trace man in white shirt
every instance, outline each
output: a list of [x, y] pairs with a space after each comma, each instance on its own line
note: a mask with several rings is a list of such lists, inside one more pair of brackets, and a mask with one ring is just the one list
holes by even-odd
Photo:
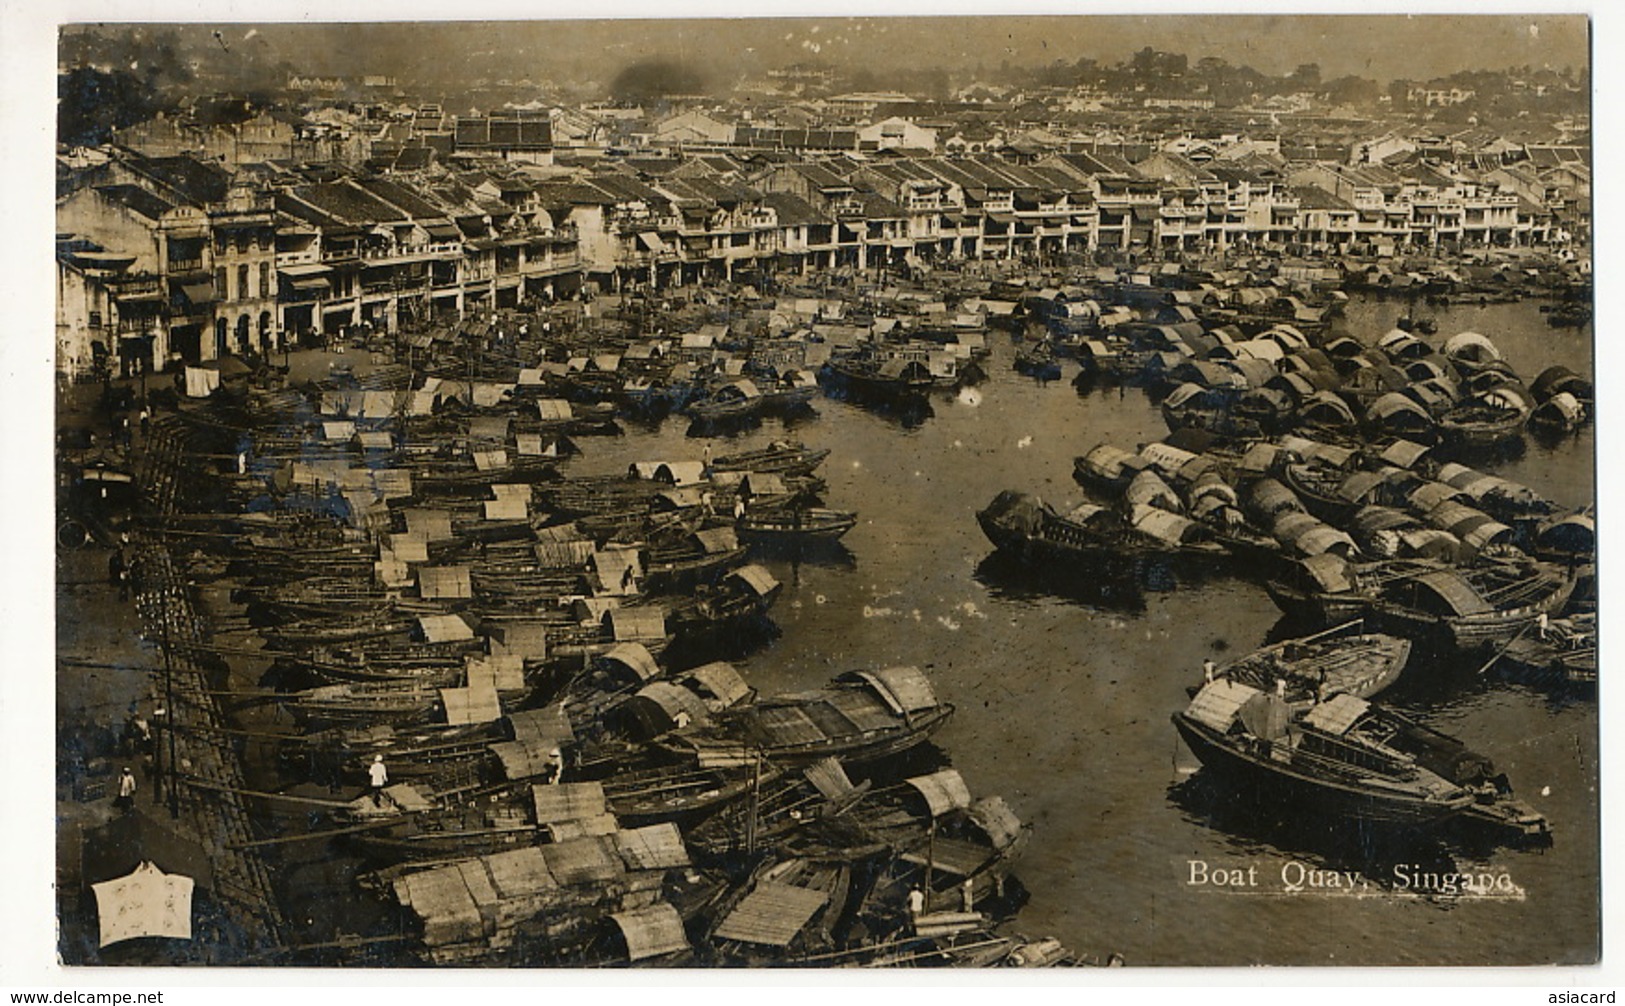
[[137, 787], [137, 780], [129, 768], [125, 767], [122, 772], [119, 782], [119, 791], [114, 805], [127, 812], [133, 809], [135, 795]]
[[369, 768], [369, 777], [372, 799], [375, 807], [382, 807], [382, 793], [388, 782], [388, 773], [382, 755], [376, 755]]

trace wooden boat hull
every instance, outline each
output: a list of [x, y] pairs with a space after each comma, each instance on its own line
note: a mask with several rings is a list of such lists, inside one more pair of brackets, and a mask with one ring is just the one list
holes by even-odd
[[843, 512], [810, 512], [799, 522], [792, 515], [776, 514], [759, 517], [747, 515], [737, 523], [738, 533], [748, 540], [767, 544], [782, 543], [790, 544], [815, 541], [836, 541], [857, 524], [856, 514]]
[[764, 399], [759, 398], [741, 402], [718, 404], [701, 402], [691, 404], [683, 410], [684, 414], [696, 422], [714, 423], [723, 422], [737, 422], [761, 417], [766, 404]]
[[753, 786], [770, 783], [782, 774], [783, 769], [775, 763], [763, 763], [759, 773], [752, 767], [740, 767], [731, 771], [719, 770], [701, 773], [674, 770], [667, 778], [631, 781], [612, 777], [604, 782], [607, 805], [623, 825], [640, 826], [668, 821], [689, 820], [712, 812], [746, 795]]
[[826, 459], [830, 452], [828, 448], [812, 450], [796, 446], [777, 447], [715, 458], [709, 466], [713, 472], [732, 471], [808, 476]]
[[848, 736], [813, 745], [772, 748], [766, 751], [767, 757], [790, 764], [798, 764], [834, 756], [846, 764], [860, 764], [882, 760], [896, 756], [928, 740], [952, 717], [955, 708], [950, 704], [944, 704], [920, 715], [911, 723], [896, 728]]
[[1321, 698], [1343, 693], [1369, 700], [1397, 681], [1408, 663], [1413, 643], [1401, 637], [1374, 634], [1344, 635], [1335, 631], [1322, 638], [1286, 640], [1253, 652], [1216, 668], [1215, 678], [1232, 680], [1264, 692], [1273, 689], [1277, 678], [1287, 679], [1287, 700], [1296, 710], [1305, 710]]
[[1380, 600], [1371, 605], [1371, 619], [1374, 626], [1403, 634], [1433, 635], [1462, 651], [1469, 651], [1503, 646], [1534, 626], [1542, 613], [1552, 617], [1562, 610], [1574, 588], [1575, 579], [1569, 578], [1557, 584], [1546, 596], [1531, 604], [1474, 615], [1438, 616]]
[[878, 374], [843, 366], [831, 365], [819, 375], [833, 388], [838, 389], [863, 400], [896, 404], [907, 402], [924, 401], [935, 385], [933, 381], [889, 379]]
[[[800, 743], [759, 745], [758, 750], [763, 758], [787, 767], [795, 766], [830, 757], [838, 758], [843, 764], [850, 765], [880, 761], [900, 754], [928, 740], [953, 716], [954, 708], [951, 704], [943, 703], [915, 715], [909, 720], [896, 725]], [[686, 760], [695, 757], [695, 750], [679, 743], [661, 745], [673, 756]]]
[[1279, 801], [1281, 806], [1307, 813], [1318, 813], [1374, 826], [1408, 830], [1432, 828], [1470, 808], [1473, 798], [1464, 792], [1454, 798], [1430, 798], [1400, 790], [1363, 787], [1313, 777], [1287, 764], [1244, 751], [1215, 731], [1190, 719], [1183, 713], [1175, 713], [1172, 719], [1182, 739], [1207, 769]]
[[1491, 449], [1521, 440], [1526, 417], [1523, 413], [1514, 413], [1495, 421], [1457, 421], [1447, 415], [1440, 419], [1438, 426], [1440, 438], [1445, 445], [1456, 448], [1479, 451]]
[[995, 547], [1028, 565], [1054, 568], [1058, 570], [1076, 569], [1079, 563], [1085, 563], [1091, 573], [1104, 569], [1119, 573], [1136, 570], [1146, 561], [1156, 557], [1183, 557], [1199, 559], [1226, 559], [1230, 554], [1224, 547], [1213, 543], [1176, 547], [1161, 547], [1145, 536], [1121, 537], [1093, 534], [1074, 525], [1067, 525], [1067, 534], [1064, 538], [1048, 533], [1034, 533], [1012, 526], [990, 509], [977, 512], [977, 519], [985, 535]]

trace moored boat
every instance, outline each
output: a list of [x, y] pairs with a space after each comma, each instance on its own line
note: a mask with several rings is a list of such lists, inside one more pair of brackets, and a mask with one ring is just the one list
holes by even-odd
[[1524, 424], [1530, 415], [1530, 409], [1520, 390], [1510, 387], [1501, 387], [1457, 405], [1439, 416], [1438, 425], [1444, 443], [1459, 449], [1489, 449], [1516, 441], [1521, 437]]
[[995, 546], [1033, 564], [1132, 560], [1138, 555], [1153, 553], [1185, 553], [1221, 557], [1228, 554], [1209, 527], [1167, 510], [1145, 505], [1133, 507], [1131, 519], [1126, 520], [1111, 509], [1084, 503], [1063, 516], [1034, 495], [1006, 490], [976, 515], [984, 533]]
[[855, 512], [816, 507], [793, 507], [783, 509], [763, 510], [745, 513], [736, 523], [739, 535], [749, 541], [768, 543], [789, 543], [819, 540], [837, 540], [857, 523], [857, 516]]
[[816, 691], [762, 699], [753, 704], [719, 713], [712, 722], [673, 732], [658, 745], [679, 759], [704, 765], [717, 765], [761, 757], [792, 764], [832, 756], [841, 757], [847, 764], [874, 761], [895, 755], [922, 743], [951, 718], [955, 707], [938, 699], [925, 673], [914, 667], [895, 667], [872, 671], [853, 671], [842, 675], [825, 688]]
[[1229, 680], [1262, 691], [1273, 691], [1282, 680], [1286, 683], [1284, 697], [1292, 710], [1304, 709], [1334, 694], [1345, 693], [1369, 700], [1397, 680], [1409, 660], [1412, 644], [1408, 639], [1377, 633], [1348, 633], [1360, 623], [1348, 623], [1322, 633], [1272, 644], [1216, 667], [1211, 680]]
[[[705, 398], [688, 404], [683, 411], [695, 420], [710, 422], [748, 419], [760, 416], [767, 402], [763, 394], [751, 380], [742, 378], [724, 384]], [[806, 397], [810, 399], [812, 393], [808, 392]]]
[[1282, 806], [1371, 825], [1410, 829], [1434, 826], [1467, 810], [1474, 802], [1473, 794], [1419, 764], [1417, 758], [1388, 743], [1410, 723], [1399, 715], [1352, 695], [1338, 695], [1295, 716], [1284, 697], [1222, 678], [1204, 685], [1186, 709], [1172, 716], [1178, 732], [1205, 768], [1230, 778], [1248, 790], [1282, 797]]
[[1273, 580], [1266, 586], [1273, 600], [1287, 613], [1323, 623], [1361, 618], [1380, 629], [1470, 650], [1506, 644], [1541, 617], [1559, 614], [1575, 588], [1577, 572], [1534, 560], [1492, 559], [1471, 567], [1453, 567], [1425, 560], [1394, 560], [1357, 565], [1333, 556], [1318, 556], [1299, 564], [1299, 576]]

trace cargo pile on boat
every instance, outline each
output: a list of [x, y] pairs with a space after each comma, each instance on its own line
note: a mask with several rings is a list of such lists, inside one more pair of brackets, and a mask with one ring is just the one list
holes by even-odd
[[[1053, 941], [1030, 941], [1005, 930], [1022, 898], [1005, 884], [1030, 832], [998, 797], [976, 797], [926, 742], [954, 714], [917, 667], [856, 669], [807, 694], [760, 696], [734, 662], [776, 634], [769, 613], [782, 588], [752, 550], [819, 547], [856, 525], [857, 514], [824, 506], [818, 469], [830, 452], [783, 440], [754, 451], [636, 462], [623, 474], [588, 474], [591, 435], [613, 434], [636, 407], [585, 375], [618, 373], [653, 385], [662, 342], [551, 364], [585, 338], [580, 328], [537, 340], [538, 321], [508, 317], [446, 345], [418, 338], [407, 361], [304, 386], [230, 386], [164, 420], [198, 460], [185, 497], [203, 510], [167, 514], [151, 530], [186, 551], [187, 574], [226, 601], [214, 617], [246, 632], [246, 645], [203, 642], [193, 647], [260, 686], [232, 694], [276, 723], [275, 789], [255, 793], [266, 810], [258, 845], [319, 843], [360, 863], [356, 879], [387, 921], [368, 931], [286, 949], [288, 961], [334, 953], [372, 963], [590, 964], [1049, 965], [1081, 962]], [[749, 394], [751, 382], [718, 356], [710, 403]], [[279, 799], [324, 810], [292, 819], [273, 812]]]

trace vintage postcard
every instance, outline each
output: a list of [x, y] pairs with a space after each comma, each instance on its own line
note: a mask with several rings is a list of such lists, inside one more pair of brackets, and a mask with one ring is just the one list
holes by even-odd
[[707, 968], [1591, 965], [1601, 953], [1591, 25], [1585, 14], [836, 17], [755, 19], [68, 23], [57, 26], [54, 184], [55, 954], [64, 968]]

